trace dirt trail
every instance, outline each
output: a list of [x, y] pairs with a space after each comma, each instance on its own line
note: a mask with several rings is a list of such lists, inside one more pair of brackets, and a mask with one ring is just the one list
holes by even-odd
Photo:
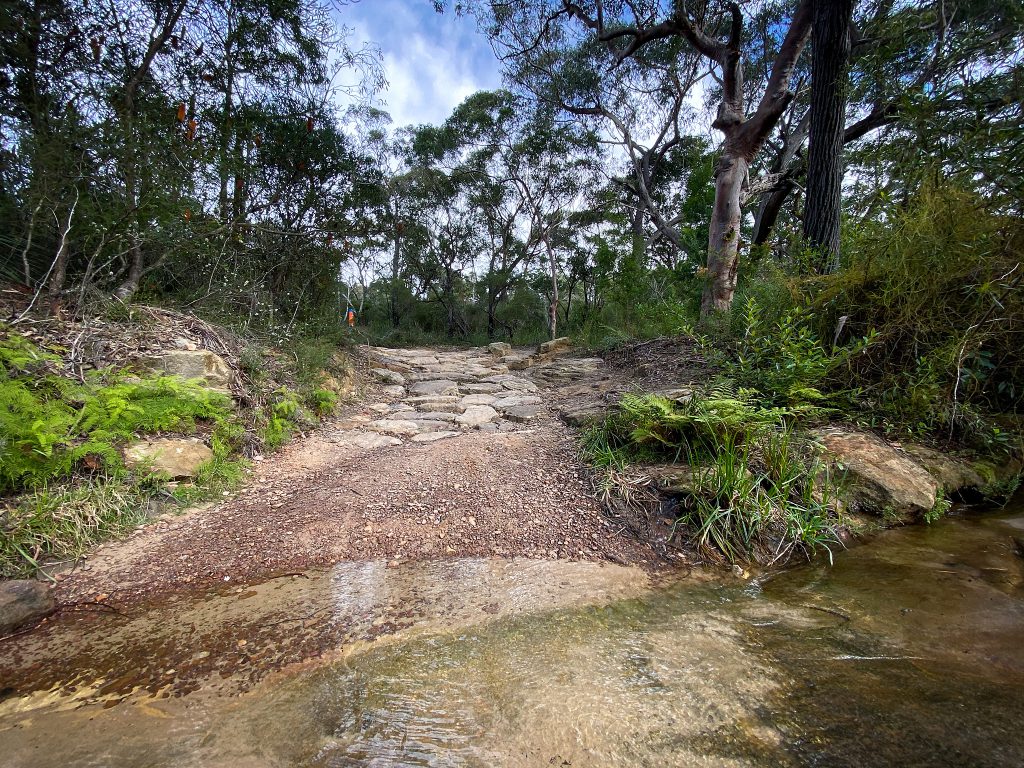
[[569, 432], [554, 415], [555, 408], [579, 405], [582, 390], [602, 390], [601, 360], [562, 358], [522, 373], [508, 371], [521, 356], [504, 352], [370, 349], [366, 349], [374, 379], [364, 400], [343, 416], [259, 464], [243, 491], [221, 503], [164, 519], [139, 530], [127, 541], [107, 544], [60, 582], [57, 599], [66, 604], [97, 599], [119, 606], [222, 584], [256, 583], [277, 574], [349, 561], [442, 559], [481, 556], [609, 561], [645, 565], [651, 552], [614, 532], [591, 496]]

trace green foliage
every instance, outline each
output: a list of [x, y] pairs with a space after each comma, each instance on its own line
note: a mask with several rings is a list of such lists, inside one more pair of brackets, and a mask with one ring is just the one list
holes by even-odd
[[843, 394], [839, 389], [831, 386], [840, 370], [848, 370], [851, 360], [862, 354], [878, 337], [872, 329], [863, 337], [843, 347], [828, 349], [818, 336], [808, 310], [794, 307], [787, 310], [773, 322], [768, 322], [755, 299], [749, 298], [743, 310], [742, 334], [733, 344], [730, 354], [721, 357], [720, 364], [726, 373], [743, 386], [755, 389], [770, 402], [791, 404], [826, 400], [825, 389], [833, 399]]
[[77, 559], [91, 546], [103, 540], [124, 536], [147, 518], [149, 503], [156, 491], [156, 486], [144, 479], [133, 477], [97, 477], [77, 484], [65, 486], [40, 487], [0, 510], [0, 577], [10, 578], [30, 576], [44, 558]]
[[318, 416], [323, 417], [333, 413], [337, 407], [338, 397], [335, 393], [322, 389], [315, 389], [307, 399], [307, 403]]
[[123, 468], [118, 447], [136, 435], [166, 431], [193, 432], [198, 421], [220, 424], [230, 418], [229, 398], [194, 383], [167, 376], [136, 378], [121, 372], [96, 372], [80, 384], [39, 368], [40, 363], [53, 363], [55, 358], [22, 337], [10, 334], [0, 347], [0, 445], [0, 492], [8, 492], [24, 487], [35, 488], [69, 476], [84, 463], [90, 469], [116, 473]]
[[937, 490], [935, 503], [931, 509], [925, 513], [924, 518], [925, 523], [930, 525], [945, 516], [949, 511], [952, 505], [952, 501], [946, 497], [944, 490], [941, 487]]
[[682, 497], [679, 523], [687, 529], [699, 551], [711, 559], [723, 558], [731, 562], [751, 558], [764, 562], [784, 560], [797, 551], [810, 557], [818, 548], [827, 548], [837, 540], [836, 485], [827, 466], [808, 450], [797, 450], [792, 423], [802, 416], [818, 411], [812, 405], [766, 406], [749, 390], [738, 390], [721, 382], [677, 401], [654, 395], [625, 395], [617, 413], [583, 432], [580, 453], [608, 477], [622, 476], [629, 462], [687, 462], [695, 467], [693, 492]]
[[725, 442], [712, 462], [696, 471], [694, 492], [682, 499], [679, 523], [687, 527], [698, 550], [712, 561], [723, 558], [730, 562], [753, 559], [769, 564], [786, 560], [796, 551], [810, 558], [819, 549], [825, 549], [831, 558], [830, 546], [839, 543], [837, 532], [840, 520], [834, 510], [836, 486], [826, 466], [817, 459], [801, 456], [794, 450], [790, 430], [764, 432], [757, 441], [738, 442], [734, 437]]
[[697, 460], [716, 456], [726, 445], [735, 445], [773, 428], [780, 428], [802, 417], [813, 417], [820, 413], [814, 405], [775, 406], [763, 404], [752, 390], [737, 389], [730, 382], [720, 381], [674, 400], [658, 395], [627, 394], [623, 397], [618, 411], [601, 424], [592, 427], [584, 433], [583, 444], [586, 454], [601, 463], [600, 456], [618, 455], [627, 460], [679, 460], [687, 457]]
[[262, 440], [265, 446], [271, 449], [276, 449], [285, 443], [290, 437], [292, 432], [304, 418], [302, 407], [297, 393], [283, 387], [275, 391], [272, 402], [266, 412], [266, 423], [263, 429]]

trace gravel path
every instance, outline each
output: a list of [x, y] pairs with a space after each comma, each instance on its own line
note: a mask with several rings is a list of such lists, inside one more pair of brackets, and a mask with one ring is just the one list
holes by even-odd
[[106, 545], [61, 581], [56, 595], [62, 603], [97, 599], [124, 604], [218, 584], [258, 582], [274, 575], [353, 560], [413, 560], [482, 556], [593, 560], [646, 565], [651, 551], [615, 533], [592, 498], [580, 465], [575, 461], [573, 438], [553, 414], [556, 389], [595, 376], [601, 360], [555, 359], [527, 371], [509, 370], [534, 362], [500, 344], [490, 348], [458, 351], [366, 349], [374, 379], [367, 399], [343, 417], [259, 464], [246, 488], [225, 502], [159, 521], [137, 531], [129, 540]]

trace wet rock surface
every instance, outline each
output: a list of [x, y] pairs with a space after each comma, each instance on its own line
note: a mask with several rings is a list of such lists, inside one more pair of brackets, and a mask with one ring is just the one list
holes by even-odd
[[55, 604], [52, 592], [48, 586], [38, 581], [26, 580], [14, 580], [12, 581], [0, 581], [0, 636], [7, 634], [45, 615], [54, 609]]

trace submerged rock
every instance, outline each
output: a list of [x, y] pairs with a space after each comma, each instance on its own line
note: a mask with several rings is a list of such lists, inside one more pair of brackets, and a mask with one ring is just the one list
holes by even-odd
[[31, 580], [0, 581], [0, 636], [5, 635], [34, 620], [39, 618], [53, 610], [55, 603], [50, 589], [43, 583]]

